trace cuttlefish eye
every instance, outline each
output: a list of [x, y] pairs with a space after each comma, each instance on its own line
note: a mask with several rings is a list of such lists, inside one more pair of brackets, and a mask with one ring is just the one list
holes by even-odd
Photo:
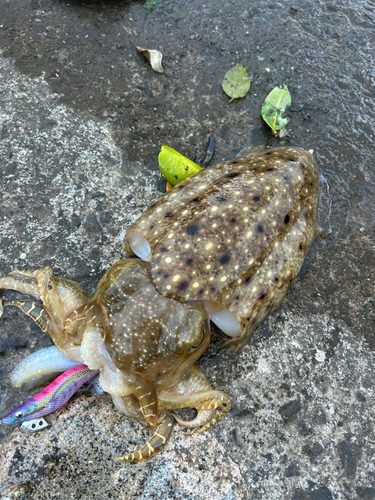
[[19, 419], [23, 417], [23, 412], [19, 411], [17, 411], [14, 416], [15, 416], [16, 419]]
[[206, 326], [204, 322], [201, 329], [199, 338], [197, 339], [197, 343], [190, 348], [190, 352], [199, 348], [202, 344], [205, 338], [206, 334]]

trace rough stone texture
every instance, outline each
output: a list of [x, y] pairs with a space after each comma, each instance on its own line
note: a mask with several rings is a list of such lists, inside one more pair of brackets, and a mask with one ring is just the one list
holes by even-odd
[[[333, 234], [324, 242], [315, 242], [298, 278], [280, 309], [258, 328], [248, 346], [234, 358], [220, 348], [224, 336], [215, 329], [212, 344], [200, 364], [214, 387], [226, 392], [233, 400], [233, 410], [206, 434], [193, 434], [176, 426], [168, 448], [151, 461], [137, 465], [115, 462], [115, 457], [144, 443], [150, 433], [140, 424], [122, 416], [102, 393], [82, 391], [64, 408], [47, 418], [52, 426], [32, 436], [12, 427], [1, 427], [0, 495], [4, 499], [99, 498], [180, 499], [269, 499], [314, 500], [375, 499], [374, 434], [375, 206], [375, 177], [373, 163], [375, 81], [373, 76], [374, 4], [369, 0], [327, 2], [300, 0], [294, 4], [265, 1], [229, 0], [225, 2], [169, 0], [148, 13], [140, 2], [111, 1], [3, 0], [0, 5], [0, 156], [0, 272], [51, 265], [56, 273], [78, 280], [91, 291], [108, 266], [123, 256], [121, 241], [126, 229], [166, 187], [159, 173], [156, 156], [162, 144], [170, 145], [199, 162], [204, 160], [209, 135], [217, 138], [216, 150], [211, 164], [235, 156], [241, 149], [262, 144], [272, 146], [289, 141], [274, 138], [259, 117], [263, 98], [277, 84], [287, 83], [292, 95], [288, 131], [292, 144], [311, 149], [331, 186], [334, 204], [332, 215]], [[0, 414], [31, 396], [10, 386], [9, 375], [14, 366], [28, 354], [50, 343], [34, 324], [15, 310], [7, 309], [0, 321]], [[254, 80], [248, 97], [229, 104], [220, 87], [225, 72], [237, 63], [246, 64]], [[145, 59], [137, 53], [132, 43], [164, 52], [165, 75], [153, 73]]]

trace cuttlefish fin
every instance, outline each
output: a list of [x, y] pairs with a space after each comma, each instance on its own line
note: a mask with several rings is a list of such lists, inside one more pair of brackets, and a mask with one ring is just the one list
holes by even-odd
[[153, 457], [163, 449], [166, 445], [171, 435], [173, 428], [173, 421], [172, 417], [169, 412], [166, 412], [164, 417], [163, 417], [156, 430], [156, 431], [147, 443], [143, 447], [136, 451], [125, 455], [120, 457], [116, 457], [115, 459], [120, 461], [135, 462], [141, 462], [149, 459]]

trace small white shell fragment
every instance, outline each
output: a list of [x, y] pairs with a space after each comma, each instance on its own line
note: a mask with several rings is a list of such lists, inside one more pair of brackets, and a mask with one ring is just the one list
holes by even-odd
[[322, 350], [317, 349], [315, 355], [314, 354], [315, 359], [319, 362], [324, 362], [326, 358], [326, 355], [324, 351]]
[[36, 432], [44, 429], [49, 426], [48, 422], [43, 418], [37, 418], [39, 419], [35, 419], [23, 422], [21, 425], [22, 429], [28, 432]]
[[267, 362], [264, 358], [261, 358], [258, 362], [258, 372], [263, 374], [267, 374], [271, 373], [271, 370], [268, 363]]
[[162, 60], [163, 56], [161, 52], [151, 49], [153, 50], [146, 49], [136, 46], [136, 47], [140, 53], [144, 55], [148, 60], [149, 61], [152, 68], [155, 72], [163, 73], [164, 71], [163, 67], [162, 66]]

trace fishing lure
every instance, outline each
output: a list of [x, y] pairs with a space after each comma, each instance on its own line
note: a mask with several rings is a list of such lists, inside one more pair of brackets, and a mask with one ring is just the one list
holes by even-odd
[[53, 412], [65, 404], [82, 385], [99, 373], [99, 370], [91, 370], [85, 365], [80, 365], [63, 373], [53, 382], [38, 394], [7, 414], [1, 419], [1, 423], [6, 424], [14, 424], [36, 419]]
[[21, 428], [26, 431], [31, 433], [40, 431], [48, 427], [49, 427], [49, 425], [47, 421], [43, 418], [38, 418], [26, 421], [25, 421], [21, 424]]

